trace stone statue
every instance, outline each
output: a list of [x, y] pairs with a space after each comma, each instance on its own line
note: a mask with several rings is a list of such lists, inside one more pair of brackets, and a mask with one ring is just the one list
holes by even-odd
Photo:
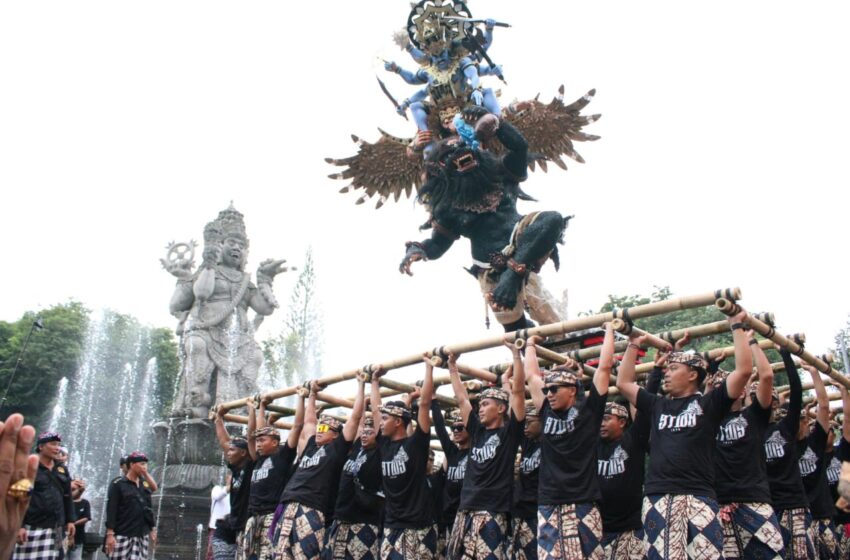
[[[272, 290], [272, 284], [276, 275], [286, 271], [285, 260], [267, 260], [260, 263], [256, 273], [256, 285], [251, 282], [249, 273], [244, 271], [249, 245], [242, 215], [231, 204], [229, 208], [221, 212], [215, 220], [207, 224], [204, 231], [203, 263], [193, 272], [195, 242], [168, 245], [168, 256], [161, 261], [167, 271], [178, 278], [169, 309], [180, 321], [176, 332], [181, 338], [183, 363], [180, 388], [172, 411], [174, 417], [206, 418], [213, 403], [234, 400], [257, 392], [256, 380], [263, 353], [254, 338], [255, 330], [265, 316], [270, 315], [278, 305]], [[252, 322], [248, 318], [248, 308], [256, 313]]]

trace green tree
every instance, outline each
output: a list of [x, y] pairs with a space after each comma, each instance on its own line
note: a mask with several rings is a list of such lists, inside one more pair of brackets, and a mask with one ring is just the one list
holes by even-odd
[[[59, 381], [63, 376], [71, 379], [78, 368], [84, 348], [90, 313], [80, 302], [71, 301], [48, 308], [40, 313], [27, 312], [15, 323], [0, 322], [0, 391], [9, 388], [5, 401], [0, 409], [0, 419], [14, 412], [20, 412], [27, 418], [27, 422], [37, 426], [44, 422], [49, 411], [49, 404], [55, 395]], [[34, 330], [25, 351], [21, 354], [24, 343], [37, 316], [41, 318], [44, 329]], [[16, 374], [12, 377], [19, 355], [21, 360]]]
[[270, 375], [272, 383], [277, 385], [281, 383], [289, 386], [319, 375], [321, 369], [322, 341], [322, 315], [315, 289], [316, 277], [312, 249], [308, 248], [305, 255], [304, 264], [291, 294], [282, 332], [278, 335], [263, 341], [263, 349], [265, 366]]
[[178, 354], [178, 345], [173, 331], [168, 328], [154, 328], [150, 330], [149, 357], [156, 358], [157, 368], [157, 387], [159, 407], [159, 415], [164, 416], [171, 407], [174, 396], [174, 387], [179, 374], [180, 364]]

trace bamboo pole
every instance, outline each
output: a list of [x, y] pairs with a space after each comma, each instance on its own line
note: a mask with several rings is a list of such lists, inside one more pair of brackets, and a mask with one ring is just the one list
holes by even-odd
[[[415, 386], [388, 379], [383, 376], [378, 379], [378, 383], [383, 386], [406, 393], [410, 393], [420, 388]], [[458, 406], [456, 399], [435, 393], [434, 395], [434, 399], [443, 404], [454, 407]]]
[[653, 347], [661, 351], [666, 352], [671, 351], [673, 348], [671, 343], [645, 331], [619, 318], [615, 318], [611, 323], [612, 329], [619, 333], [626, 335], [633, 334], [636, 336], [646, 336], [646, 342], [648, 346]]
[[[835, 381], [850, 389], [850, 380], [840, 373], [834, 370], [830, 364], [807, 351], [804, 347], [787, 337], [776, 332], [774, 328], [752, 316], [747, 315], [744, 320], [745, 324], [766, 338], [781, 346], [813, 366], [819, 371], [826, 374]], [[735, 303], [723, 298], [718, 298], [716, 305], [720, 311], [727, 315], [732, 316], [740, 312], [741, 308]]]

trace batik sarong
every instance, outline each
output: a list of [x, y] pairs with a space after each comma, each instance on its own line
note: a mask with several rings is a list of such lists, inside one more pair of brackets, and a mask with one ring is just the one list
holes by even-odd
[[838, 550], [839, 552], [838, 539], [836, 533], [836, 525], [832, 519], [818, 519], [813, 521], [813, 527], [815, 534], [815, 542], [819, 557], [819, 560], [838, 560]]
[[115, 535], [116, 544], [111, 555], [106, 556], [111, 560], [147, 560], [149, 556], [149, 536], [139, 537], [131, 537]]
[[603, 533], [602, 543], [604, 560], [645, 560], [647, 556], [647, 549], [648, 547], [643, 530], [631, 530], [627, 531]]
[[602, 522], [598, 508], [589, 502], [581, 504], [553, 505], [538, 505], [538, 522], [537, 539], [538, 559], [543, 560], [556, 559], [577, 560], [586, 559], [601, 560], [603, 553], [601, 542], [602, 538]]
[[61, 550], [60, 546], [61, 538], [57, 539], [57, 529], [41, 528], [32, 528], [25, 526], [27, 530], [27, 542], [23, 544], [17, 544], [12, 555], [12, 560], [38, 560], [42, 559], [49, 560], [59, 559]]
[[508, 538], [508, 528], [507, 513], [493, 513], [486, 511], [470, 511], [462, 510], [456, 514], [452, 533], [448, 542], [446, 556], [448, 560], [502, 560], [507, 558]]
[[514, 517], [511, 522], [512, 528], [510, 539], [509, 552], [509, 558], [512, 560], [537, 560], [537, 518], [524, 518]]
[[380, 547], [379, 527], [375, 525], [334, 521], [327, 532], [327, 540], [321, 555], [321, 560], [378, 560]]
[[724, 560], [740, 560], [753, 558], [766, 559], [781, 559], [784, 555], [784, 546], [781, 532], [777, 518], [771, 505], [764, 503], [733, 503], [721, 507], [719, 514], [724, 533], [724, 541], [723, 554]]
[[274, 517], [274, 512], [269, 514], [252, 516], [248, 518], [246, 526], [241, 538], [241, 543], [237, 560], [266, 560], [271, 559], [273, 548], [269, 533]]
[[643, 507], [644, 529], [648, 545], [647, 557], [651, 560], [671, 559], [682, 560], [715, 560], [722, 557], [724, 538], [723, 530], [718, 515], [718, 504], [714, 499], [704, 496], [664, 494], [645, 496]]
[[433, 560], [436, 554], [437, 538], [437, 529], [435, 524], [424, 528], [418, 529], [384, 528], [380, 551], [380, 560], [404, 560], [414, 558], [422, 560]]
[[811, 520], [809, 512], [806, 508], [796, 508], [776, 512], [785, 549], [786, 559], [791, 560], [817, 560], [815, 545], [811, 525]]
[[318, 560], [324, 542], [325, 528], [325, 518], [322, 512], [296, 502], [288, 502], [285, 506], [281, 517], [274, 532], [273, 540], [275, 560]]
[[213, 535], [211, 544], [213, 560], [235, 560], [237, 553], [237, 543], [228, 543], [224, 540]]

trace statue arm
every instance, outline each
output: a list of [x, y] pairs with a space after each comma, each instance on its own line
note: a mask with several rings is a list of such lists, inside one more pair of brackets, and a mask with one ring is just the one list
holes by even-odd
[[400, 272], [412, 275], [410, 268], [411, 264], [416, 261], [423, 260], [436, 259], [442, 256], [451, 246], [459, 236], [452, 236], [449, 231], [443, 232], [441, 227], [435, 227], [432, 234], [431, 238], [420, 242], [410, 242], [406, 243], [406, 251], [405, 256], [399, 268]]
[[171, 299], [169, 309], [172, 314], [176, 314], [190, 310], [194, 302], [195, 297], [193, 292], [191, 280], [180, 280], [178, 281]]
[[500, 120], [500, 124], [496, 132], [496, 136], [508, 151], [503, 160], [504, 167], [519, 181], [524, 180], [527, 176], [527, 169], [528, 143], [521, 133], [511, 124], [504, 120]]
[[388, 72], [396, 73], [407, 83], [413, 85], [419, 85], [428, 83], [427, 74], [420, 70], [415, 72], [403, 68], [394, 62], [385, 62], [384, 67]]
[[[248, 306], [259, 315], [267, 316], [272, 314], [276, 306], [269, 302], [266, 296], [262, 293], [260, 289], [252, 285], [249, 287], [248, 298]], [[271, 285], [268, 285], [268, 289], [271, 290]]]
[[421, 50], [416, 47], [410, 42], [405, 48], [405, 49], [415, 61], [420, 64], [424, 64], [428, 62], [428, 56]]

